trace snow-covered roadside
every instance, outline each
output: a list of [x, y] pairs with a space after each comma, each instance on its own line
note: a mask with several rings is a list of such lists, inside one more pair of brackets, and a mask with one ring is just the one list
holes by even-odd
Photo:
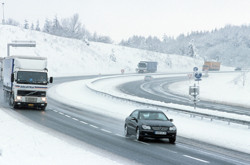
[[[197, 108], [194, 110], [193, 106], [188, 106], [170, 103], [167, 103], [140, 98], [136, 96], [126, 95], [128, 94], [123, 93], [117, 88], [116, 88], [118, 84], [126, 83], [127, 82], [134, 81], [143, 80], [144, 76], [144, 75], [140, 76], [136, 75], [137, 76], [133, 76], [127, 77], [128, 76], [123, 77], [111, 76], [103, 78], [98, 78], [88, 81], [87, 86], [96, 91], [99, 91], [103, 93], [107, 93], [117, 97], [122, 98], [134, 100], [144, 103], [144, 102], [152, 104], [165, 106], [165, 107], [182, 109], [187, 111], [194, 112], [198, 112], [204, 114], [219, 116], [227, 118], [237, 119], [239, 120], [250, 121], [250, 117], [245, 115], [240, 115], [224, 112], [217, 111], [209, 109], [199, 108]], [[173, 76], [177, 77], [180, 76], [187, 76], [184, 74], [172, 74], [170, 75], [154, 75], [154, 78], [172, 77]], [[109, 78], [112, 78], [113, 81], [108, 80], [106, 81], [104, 80]]]
[[[236, 73], [218, 74], [214, 74], [210, 73], [208, 78], [202, 78], [202, 81], [199, 82], [200, 90], [200, 99], [203, 100], [211, 101], [221, 103], [232, 105], [238, 105], [246, 107], [250, 107], [250, 83], [249, 85], [250, 78], [249, 73], [247, 77], [246, 75], [245, 85], [243, 87], [243, 73], [241, 72], [234, 72]], [[188, 92], [189, 86], [193, 86], [194, 85], [194, 81], [181, 81], [183, 82], [178, 82], [170, 85], [169, 88], [173, 93], [176, 93], [182, 95], [188, 96]]]
[[[85, 143], [79, 142], [68, 137], [63, 137], [66, 135], [59, 135], [55, 136], [55, 133], [50, 131], [46, 129], [30, 126], [34, 123], [26, 121], [24, 122], [18, 120], [12, 116], [8, 114], [9, 109], [0, 108], [0, 128], [1, 132], [0, 139], [0, 164], [4, 165], [55, 165], [82, 164], [84, 161], [84, 164], [90, 164], [110, 165], [123, 164], [126, 160], [111, 158], [112, 156], [105, 152], [94, 148]], [[23, 123], [30, 123], [31, 125], [25, 124]]]
[[[249, 129], [245, 126], [238, 125], [234, 124], [229, 125], [224, 122], [205, 120], [207, 119], [202, 120], [199, 118], [190, 118], [189, 116], [169, 111], [164, 111], [169, 117], [174, 119], [174, 122], [178, 129], [178, 135], [210, 143], [216, 145], [248, 153], [250, 153], [250, 133]], [[52, 97], [61, 101], [69, 101], [72, 106], [83, 107], [88, 107], [92, 110], [100, 113], [118, 118], [124, 120], [131, 112], [133, 110], [137, 108], [148, 108], [148, 107], [128, 102], [124, 102], [120, 100], [114, 99], [110, 97], [106, 97], [100, 94], [93, 92], [86, 87], [86, 83], [89, 83], [89, 80], [83, 80], [63, 84], [56, 86], [50, 89], [49, 93], [50, 97]], [[98, 89], [107, 89], [107, 84], [115, 90], [116, 86], [120, 84], [120, 81], [115, 81], [111, 79], [110, 80], [106, 79], [101, 84], [101, 80], [98, 84]], [[123, 82], [125, 81], [123, 78]]]

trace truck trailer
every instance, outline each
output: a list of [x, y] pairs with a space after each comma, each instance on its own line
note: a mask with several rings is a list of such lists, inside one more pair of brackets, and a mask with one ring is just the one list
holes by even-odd
[[1, 67], [3, 66], [2, 63], [3, 59], [4, 58], [0, 57], [0, 81], [2, 81], [2, 72], [3, 68]]
[[20, 108], [24, 107], [40, 109], [45, 110], [47, 103], [47, 92], [48, 84], [53, 82], [53, 77], [48, 78], [47, 58], [43, 57], [23, 56], [10, 56], [3, 59], [3, 81], [4, 99], [14, 108]]
[[203, 67], [202, 66], [202, 71], [219, 71], [220, 69], [220, 65], [221, 63], [220, 62], [210, 61], [205, 61]]
[[157, 62], [149, 61], [140, 61], [138, 64], [137, 72], [140, 73], [153, 73], [157, 71], [157, 64], [158, 64]]

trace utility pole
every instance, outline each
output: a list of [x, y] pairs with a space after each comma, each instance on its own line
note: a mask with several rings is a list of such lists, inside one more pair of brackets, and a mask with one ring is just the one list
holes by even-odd
[[4, 2], [2, 2], [3, 15], [2, 24], [5, 24], [4, 11]]

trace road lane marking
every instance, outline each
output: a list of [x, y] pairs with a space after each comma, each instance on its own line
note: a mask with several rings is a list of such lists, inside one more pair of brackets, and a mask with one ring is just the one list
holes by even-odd
[[187, 155], [182, 155], [185, 157], [199, 161], [205, 163], [210, 163], [210, 162], [197, 158]]
[[85, 121], [79, 121], [84, 124], [89, 124], [85, 122], [83, 122]]
[[59, 113], [59, 114], [64, 115], [64, 113], [60, 112]]
[[162, 147], [159, 147], [159, 148], [167, 151], [170, 152], [177, 154], [178, 152], [173, 151]]
[[79, 120], [75, 118], [71, 118], [74, 119], [72, 120], [79, 121]]
[[111, 133], [113, 132], [103, 129], [100, 130], [107, 133]]
[[117, 136], [125, 138], [124, 137], [124, 136], [120, 134], [115, 134]]
[[65, 115], [66, 117], [71, 118], [71, 116], [67, 115]]
[[90, 124], [90, 126], [94, 128], [98, 128], [98, 127]]
[[142, 144], [149, 145], [151, 144], [148, 144], [148, 143], [136, 140], [133, 141], [138, 142]]

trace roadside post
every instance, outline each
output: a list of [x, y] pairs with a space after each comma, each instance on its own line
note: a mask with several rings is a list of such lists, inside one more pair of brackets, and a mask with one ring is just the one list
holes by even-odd
[[[193, 101], [194, 105], [194, 109], [196, 109], [197, 102], [201, 101], [199, 99], [200, 90], [199, 86], [195, 85], [197, 84], [195, 82], [193, 86], [189, 86], [189, 94], [191, 97], [191, 101]], [[195, 81], [198, 81], [198, 85], [200, 80], [201, 82], [202, 73], [200, 72], [198, 72], [198, 67], [194, 67], [193, 69], [194, 73]]]
[[195, 86], [189, 86], [189, 94], [191, 97], [191, 101], [193, 101], [194, 105], [194, 109], [196, 109], [197, 102], [201, 101], [199, 99], [199, 93], [200, 89], [199, 91], [199, 86], [196, 86], [195, 82], [194, 85]]

